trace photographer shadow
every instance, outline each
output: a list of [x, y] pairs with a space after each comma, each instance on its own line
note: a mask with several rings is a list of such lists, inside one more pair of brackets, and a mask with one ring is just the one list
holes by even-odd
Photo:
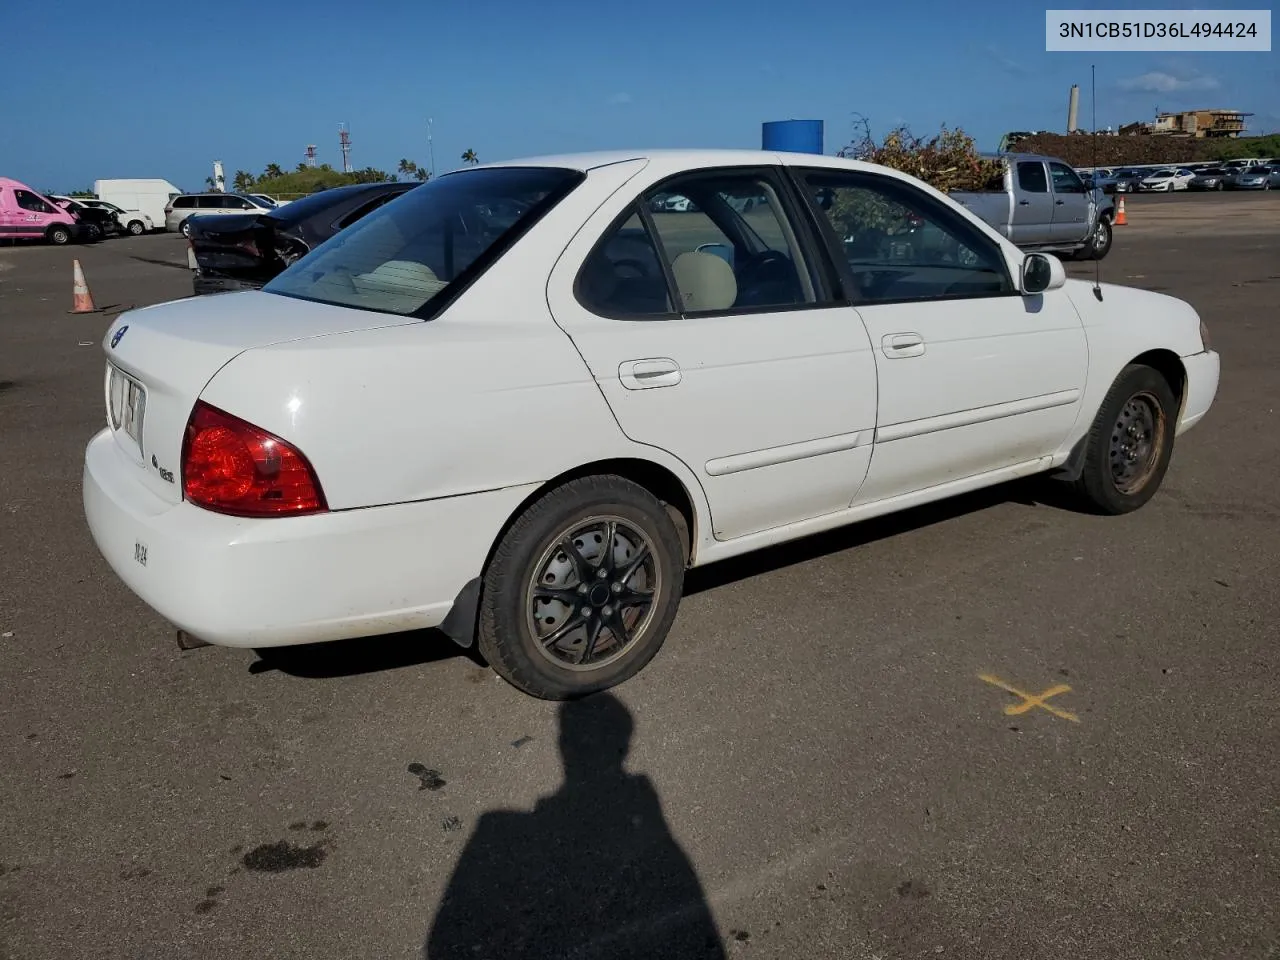
[[727, 955], [693, 866], [667, 827], [657, 792], [648, 777], [624, 771], [634, 723], [626, 707], [610, 693], [561, 704], [559, 744], [565, 768], [565, 782], [555, 794], [542, 798], [531, 812], [497, 810], [482, 815], [462, 854], [442, 899], [423, 950], [425, 960], [520, 960], [524, 958], [654, 958], [722, 960]]

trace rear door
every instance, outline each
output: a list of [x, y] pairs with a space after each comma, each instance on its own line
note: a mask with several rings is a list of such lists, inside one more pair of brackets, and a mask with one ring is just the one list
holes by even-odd
[[1053, 199], [1049, 189], [1049, 182], [1044, 163], [1039, 160], [1023, 160], [1017, 162], [1014, 180], [1015, 186], [1015, 202], [1013, 214], [1013, 226], [1010, 239], [1016, 244], [1042, 244], [1052, 241]]
[[[554, 317], [575, 342], [623, 431], [631, 440], [663, 449], [681, 460], [699, 478], [710, 505], [714, 537], [727, 540], [846, 509], [863, 481], [869, 463], [876, 408], [876, 370], [870, 342], [856, 313], [835, 292], [828, 260], [816, 246], [811, 218], [796, 206], [794, 192], [777, 167], [730, 167], [685, 174], [659, 182], [641, 195], [620, 193], [603, 206], [569, 245], [550, 278], [547, 297]], [[660, 192], [674, 202], [656, 204]]]
[[1092, 217], [1093, 197], [1075, 171], [1062, 162], [1049, 162], [1049, 167], [1053, 197], [1053, 238], [1055, 242], [1071, 242], [1082, 241], [1088, 236]]

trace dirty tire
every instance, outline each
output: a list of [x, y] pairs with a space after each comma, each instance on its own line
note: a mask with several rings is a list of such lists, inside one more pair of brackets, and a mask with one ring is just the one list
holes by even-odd
[[[486, 570], [481, 593], [478, 626], [478, 651], [499, 675], [526, 694], [545, 700], [570, 700], [613, 687], [635, 675], [658, 653], [674, 621], [682, 591], [685, 566], [680, 535], [663, 502], [639, 485], [618, 475], [599, 475], [572, 480], [552, 490], [529, 506], [502, 537]], [[610, 551], [602, 537], [611, 522], [617, 532]], [[597, 666], [572, 664], [573, 656], [591, 654]], [[624, 598], [619, 606], [602, 595], [610, 590]], [[619, 633], [594, 624], [618, 623]], [[574, 557], [561, 546], [567, 539], [574, 548]], [[542, 643], [563, 629], [567, 630], [560, 639]], [[652, 587], [648, 604], [643, 587]]]
[[[1087, 436], [1083, 471], [1074, 484], [1077, 495], [1099, 512], [1117, 515], [1137, 510], [1153, 497], [1167, 472], [1174, 444], [1178, 404], [1170, 385], [1159, 371], [1145, 365], [1131, 364], [1123, 369], [1104, 399]], [[1126, 469], [1127, 458], [1123, 444], [1127, 444], [1135, 458]], [[1148, 413], [1150, 417], [1150, 430], [1146, 426]]]

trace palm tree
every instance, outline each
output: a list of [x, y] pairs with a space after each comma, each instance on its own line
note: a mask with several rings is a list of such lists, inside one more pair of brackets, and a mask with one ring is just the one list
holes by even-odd
[[279, 164], [274, 163], [270, 163], [264, 168], [263, 179], [273, 179], [283, 176], [283, 171]]
[[245, 193], [252, 189], [255, 180], [249, 172], [242, 170], [238, 170], [235, 174], [233, 180], [233, 185], [236, 192]]
[[417, 172], [418, 168], [416, 163], [407, 159], [402, 158], [397, 167], [398, 174], [406, 178], [413, 176]]
[[463, 153], [461, 158], [464, 163], [475, 164], [479, 162], [476, 154], [474, 150], [469, 148]]
[[414, 178], [420, 182], [425, 182], [430, 179], [430, 171], [425, 168], [419, 167], [414, 173]]

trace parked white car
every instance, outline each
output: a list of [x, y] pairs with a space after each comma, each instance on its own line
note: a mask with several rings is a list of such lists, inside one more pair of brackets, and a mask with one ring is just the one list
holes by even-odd
[[[1216, 397], [1220, 364], [1195, 309], [1180, 299], [1128, 287], [1069, 280], [1056, 257], [1022, 251], [940, 192], [893, 170], [833, 157], [751, 152], [662, 151], [553, 157], [469, 168], [436, 178], [380, 208], [290, 266], [261, 290], [171, 302], [119, 315], [105, 336], [107, 425], [87, 446], [83, 505], [94, 540], [113, 569], [144, 601], [192, 637], [219, 645], [262, 648], [436, 626], [465, 647], [475, 642], [496, 671], [526, 693], [554, 700], [607, 688], [637, 673], [657, 652], [674, 620], [686, 569], [1030, 474], [1056, 473], [1094, 510], [1117, 515], [1143, 506], [1162, 483], [1177, 436], [1200, 421]], [[687, 198], [698, 212], [652, 213], [656, 193]], [[767, 196], [745, 214], [732, 201]]]
[[123, 230], [134, 236], [137, 236], [155, 229], [155, 224], [150, 215], [140, 210], [126, 210], [113, 203], [99, 199], [79, 198], [84, 205], [104, 209], [113, 214]]
[[1186, 190], [1191, 181], [1195, 178], [1195, 173], [1187, 168], [1158, 170], [1144, 178], [1139, 185], [1140, 191], [1153, 192], [1166, 192], [1180, 190]]

